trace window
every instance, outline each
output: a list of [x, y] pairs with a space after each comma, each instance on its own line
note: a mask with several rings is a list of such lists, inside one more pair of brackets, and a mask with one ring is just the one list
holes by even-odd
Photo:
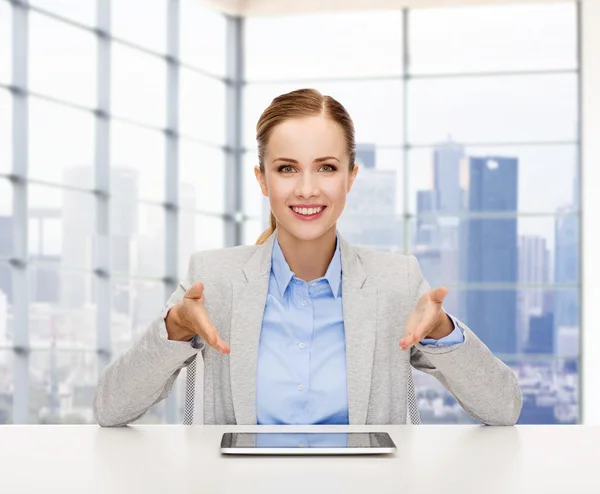
[[113, 43], [112, 50], [113, 64], [111, 73], [112, 83], [112, 111], [115, 115], [162, 128], [165, 124], [166, 74], [166, 64], [164, 60], [118, 43]]
[[30, 40], [29, 65], [29, 88], [35, 92], [93, 108], [96, 103], [96, 40], [92, 33], [72, 26], [68, 24], [31, 11], [29, 17]]
[[12, 51], [12, 25], [11, 21], [12, 11], [11, 4], [6, 2], [0, 2], [0, 83], [8, 84], [11, 82], [12, 74], [11, 59], [10, 55]]
[[128, 0], [119, 2], [111, 2], [111, 31], [113, 36], [152, 50], [165, 54], [166, 48], [167, 6], [167, 0]]
[[91, 189], [94, 183], [93, 169], [94, 151], [94, 129], [95, 123], [92, 113], [79, 110], [32, 97], [29, 101], [29, 176], [36, 179]]
[[204, 70], [217, 76], [225, 77], [227, 56], [226, 51], [227, 29], [227, 22], [225, 16], [210, 10], [195, 0], [180, 0], [180, 58], [182, 62], [195, 68]]
[[9, 173], [12, 169], [12, 99], [7, 91], [0, 89], [0, 134], [2, 137], [0, 140], [0, 173]]
[[400, 10], [371, 12], [365, 11], [350, 13], [333, 13], [272, 18], [248, 18], [245, 29], [245, 43], [247, 56], [246, 72], [248, 80], [297, 80], [398, 75], [402, 73], [402, 22], [402, 14]]
[[29, 0], [30, 4], [57, 15], [91, 26], [95, 26], [96, 10], [96, 2], [93, 0]]

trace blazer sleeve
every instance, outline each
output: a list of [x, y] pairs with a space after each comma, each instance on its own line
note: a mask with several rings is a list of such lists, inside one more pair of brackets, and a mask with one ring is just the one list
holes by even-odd
[[192, 283], [192, 276], [200, 259], [197, 254], [191, 256], [187, 274], [178, 287], [171, 295], [163, 308], [137, 341], [123, 354], [110, 363], [102, 373], [97, 386], [93, 402], [93, 412], [100, 426], [122, 426], [137, 420], [153, 405], [166, 398], [182, 368], [190, 363], [199, 351], [205, 347], [202, 340], [196, 348], [189, 342], [172, 341], [168, 339], [165, 320], [169, 311], [183, 296]]
[[[505, 364], [494, 356], [484, 343], [461, 321], [456, 320], [464, 335], [464, 342], [444, 347], [433, 347], [418, 343], [411, 348], [411, 363], [413, 367], [433, 376], [451, 393], [466, 412], [481, 423], [489, 425], [514, 425], [518, 420], [522, 406], [522, 395], [518, 381], [513, 371]], [[420, 296], [431, 289], [423, 275], [415, 256], [408, 256], [408, 269], [413, 308]]]

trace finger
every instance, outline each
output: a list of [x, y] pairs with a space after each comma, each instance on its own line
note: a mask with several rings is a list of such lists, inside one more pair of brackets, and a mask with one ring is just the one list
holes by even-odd
[[427, 327], [423, 324], [419, 324], [416, 328], [400, 340], [400, 345], [404, 351], [406, 350], [419, 342], [426, 336], [427, 332]]
[[230, 353], [230, 348], [228, 344], [224, 342], [217, 332], [216, 328], [213, 327], [202, 336], [207, 344], [222, 353], [226, 354]]
[[431, 300], [437, 303], [442, 303], [448, 292], [448, 290], [445, 286], [441, 286], [430, 292], [430, 296]]
[[203, 284], [200, 282], [196, 282], [187, 290], [184, 296], [185, 298], [194, 299], [201, 299], [203, 298], [204, 288]]

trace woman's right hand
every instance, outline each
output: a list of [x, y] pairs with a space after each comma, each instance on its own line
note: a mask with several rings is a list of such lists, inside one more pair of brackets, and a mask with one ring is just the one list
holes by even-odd
[[166, 322], [167, 333], [170, 340], [181, 341], [190, 341], [195, 335], [199, 335], [206, 343], [224, 354], [230, 354], [230, 346], [222, 340], [212, 323], [204, 306], [204, 287], [201, 282], [197, 282], [188, 289], [183, 298], [172, 307], [167, 315]]

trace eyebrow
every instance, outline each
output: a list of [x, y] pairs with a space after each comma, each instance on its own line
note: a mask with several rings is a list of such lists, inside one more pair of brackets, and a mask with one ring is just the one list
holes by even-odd
[[[327, 156], [323, 157], [317, 158], [313, 162], [318, 163], [332, 159], [336, 160], [336, 161], [340, 162], [341, 161], [337, 158], [333, 156]], [[281, 157], [273, 160], [273, 162], [278, 161], [282, 161], [291, 163], [298, 164], [298, 161], [290, 158]]]

